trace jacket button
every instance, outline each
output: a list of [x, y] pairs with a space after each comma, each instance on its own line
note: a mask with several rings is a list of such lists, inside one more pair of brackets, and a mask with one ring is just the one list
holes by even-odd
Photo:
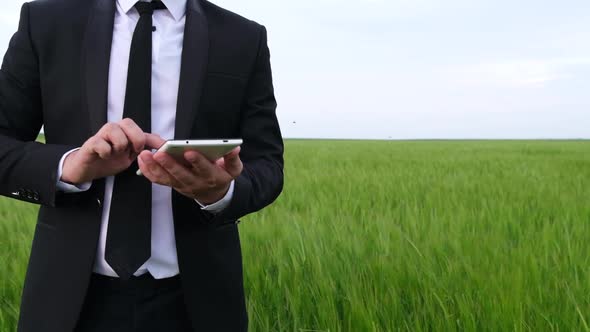
[[98, 206], [98, 207], [102, 207], [102, 201], [98, 198], [97, 197], [96, 202]]

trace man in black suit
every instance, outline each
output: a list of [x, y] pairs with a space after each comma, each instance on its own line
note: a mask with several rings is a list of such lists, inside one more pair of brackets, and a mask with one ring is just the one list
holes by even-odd
[[[240, 218], [273, 203], [283, 186], [283, 144], [275, 112], [276, 108], [265, 27], [202, 0], [166, 0], [151, 2], [131, 0], [41, 0], [23, 5], [19, 27], [11, 41], [0, 71], [0, 194], [41, 205], [22, 297], [19, 331], [247, 331], [240, 244], [237, 225]], [[214, 163], [195, 152], [185, 152], [185, 162], [176, 161], [165, 154], [150, 152], [168, 139], [243, 138], [243, 146]], [[47, 144], [33, 142], [43, 125]], [[139, 167], [146, 177], [133, 175]]]

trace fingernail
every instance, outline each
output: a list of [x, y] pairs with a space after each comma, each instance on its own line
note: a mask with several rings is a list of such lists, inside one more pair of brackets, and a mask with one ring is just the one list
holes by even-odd
[[195, 162], [197, 159], [195, 154], [193, 153], [188, 153], [186, 157], [186, 159], [190, 162]]

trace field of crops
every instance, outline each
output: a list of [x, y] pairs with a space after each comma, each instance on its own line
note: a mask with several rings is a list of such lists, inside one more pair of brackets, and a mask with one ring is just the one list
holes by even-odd
[[[342, 141], [291, 141], [286, 142], [285, 190], [280, 199], [270, 208], [244, 219], [240, 227], [244, 254], [245, 278], [251, 331], [590, 331], [590, 141], [422, 141], [402, 142]], [[19, 299], [36, 213], [35, 206], [0, 198], [0, 331], [13, 331], [18, 313]]]

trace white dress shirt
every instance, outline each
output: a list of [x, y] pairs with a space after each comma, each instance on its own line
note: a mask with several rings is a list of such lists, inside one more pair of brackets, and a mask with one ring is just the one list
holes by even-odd
[[[152, 75], [152, 105], [151, 132], [165, 139], [174, 138], [176, 112], [185, 22], [186, 0], [162, 0], [168, 9], [153, 11], [153, 25], [157, 28], [153, 34]], [[137, 0], [117, 0], [117, 9], [115, 13], [108, 86], [108, 122], [117, 122], [122, 119], [124, 104], [130, 47], [134, 30], [140, 16], [134, 6]], [[179, 274], [172, 210], [172, 189], [168, 187], [152, 184], [152, 224], [151, 257], [134, 275], [138, 276], [149, 272], [157, 279], [167, 278]], [[93, 272], [108, 276], [117, 277], [116, 273], [105, 260], [105, 246], [114, 180], [112, 176], [106, 178], [105, 192], [99, 242]], [[202, 208], [213, 213], [218, 213], [229, 205], [233, 195], [234, 183], [233, 181], [226, 196], [218, 202]], [[58, 181], [58, 189], [67, 192], [78, 192], [90, 189], [91, 183], [75, 186]], [[58, 179], [61, 178], [62, 167], [67, 153], [62, 159], [58, 168]]]

